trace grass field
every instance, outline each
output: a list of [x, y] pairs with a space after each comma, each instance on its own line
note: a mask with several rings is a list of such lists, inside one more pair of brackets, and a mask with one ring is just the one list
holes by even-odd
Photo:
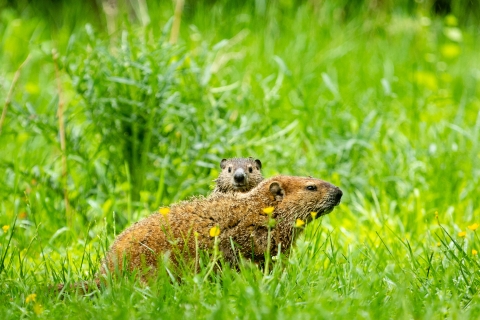
[[[155, 4], [131, 0], [128, 6], [95, 8], [79, 3], [57, 6], [36, 6], [21, 2], [13, 8], [0, 1], [0, 107], [3, 112], [0, 131], [0, 318], [168, 318], [259, 319], [263, 318], [414, 319], [476, 319], [480, 317], [480, 240], [476, 232], [480, 222], [480, 58], [480, 33], [472, 15], [433, 15], [427, 3], [366, 1], [357, 7], [333, 1], [248, 1], [244, 4], [228, 1], [186, 2], [177, 43], [171, 44], [174, 3]], [[148, 285], [128, 276], [112, 280], [107, 287], [86, 296], [69, 292], [62, 296], [47, 289], [53, 284], [92, 281], [113, 238], [126, 227], [163, 205], [210, 192], [222, 157], [253, 156], [262, 160], [266, 178], [280, 173], [321, 178], [340, 187], [344, 193], [341, 205], [330, 214], [308, 225], [288, 255], [276, 261], [268, 275], [254, 265], [237, 272], [223, 264], [221, 271], [210, 273], [207, 258], [198, 274], [183, 272], [180, 280], [172, 277], [165, 266]]]

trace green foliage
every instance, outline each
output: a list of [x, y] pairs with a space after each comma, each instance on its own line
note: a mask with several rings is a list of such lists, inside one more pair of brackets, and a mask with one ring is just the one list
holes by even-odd
[[[198, 127], [194, 108], [188, 105], [188, 97], [184, 97], [184, 92], [180, 92], [189, 83], [189, 89], [194, 94], [202, 89], [198, 80], [201, 71], [198, 67], [189, 68], [184, 66], [185, 55], [180, 49], [169, 45], [163, 37], [158, 41], [153, 42], [149, 39], [132, 35], [133, 32], [124, 31], [118, 44], [110, 48], [108, 42], [97, 39], [88, 25], [88, 42], [83, 41], [69, 50], [68, 70], [76, 90], [84, 100], [83, 109], [87, 122], [91, 124], [92, 135], [99, 137], [94, 146], [94, 154], [103, 152], [113, 165], [112, 176], [121, 176], [124, 160], [131, 178], [133, 196], [138, 197], [150, 164], [159, 159], [165, 158], [169, 148], [178, 143], [182, 133], [188, 136], [194, 133], [189, 129]], [[178, 118], [191, 119], [193, 126], [184, 127]]]
[[[172, 3], [148, 3], [148, 11], [142, 11], [143, 1], [130, 1], [114, 15], [92, 5], [86, 12], [77, 2], [58, 9], [19, 2], [0, 11], [0, 99], [2, 108], [13, 84], [14, 88], [0, 135], [0, 228], [0, 241], [0, 319], [32, 317], [137, 318], [179, 317], [242, 318], [479, 318], [478, 302], [480, 241], [472, 224], [478, 221], [480, 106], [478, 95], [480, 74], [478, 33], [470, 19], [479, 12], [473, 10], [464, 16], [455, 2], [451, 16], [432, 15], [432, 2], [392, 1], [333, 2], [335, 1], [237, 1], [187, 2], [178, 44], [169, 44]], [[313, 175], [339, 185], [345, 193], [340, 206], [328, 216], [305, 227], [305, 232], [286, 256], [274, 260], [265, 274], [258, 266], [244, 265], [239, 272], [223, 265], [221, 270], [213, 268], [216, 257], [204, 255], [198, 274], [182, 269], [178, 280], [163, 263], [157, 276], [147, 286], [131, 276], [109, 279], [109, 285], [87, 298], [69, 292], [63, 298], [45, 289], [51, 284], [93, 280], [114, 235], [156, 208], [197, 194], [207, 194], [218, 173], [219, 160], [230, 156], [254, 156], [263, 160], [265, 177], [277, 174]], [[60, 148], [58, 116], [59, 94], [65, 107], [66, 152]], [[74, 228], [66, 228], [64, 186], [75, 218]], [[60, 53], [57, 76], [51, 52], [54, 48]], [[62, 177], [62, 156], [66, 156], [67, 178]], [[29, 55], [15, 85], [15, 73]]]

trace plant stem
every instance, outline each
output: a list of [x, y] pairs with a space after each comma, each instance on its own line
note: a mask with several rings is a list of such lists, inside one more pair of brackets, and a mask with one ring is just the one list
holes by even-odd
[[8, 108], [11, 102], [11, 100], [16, 84], [17, 83], [21, 73], [21, 70], [25, 64], [26, 64], [30, 57], [30, 55], [28, 55], [26, 59], [24, 61], [19, 67], [16, 71], [12, 80], [12, 82], [8, 93], [5, 101], [3, 111], [2, 109], [2, 114], [0, 118], [0, 134], [1, 136], [3, 124], [5, 120]]
[[205, 275], [203, 281], [201, 282], [205, 282], [209, 275], [212, 271], [215, 265], [217, 260], [218, 250], [218, 236], [216, 236], [214, 240], [214, 254], [213, 261], [212, 261], [209, 269]]
[[183, 11], [184, 5], [184, 0], [176, 0], [176, 4], [173, 24], [171, 32], [170, 41], [171, 44], [176, 44], [178, 40], [180, 30], [181, 16]]
[[70, 209], [67, 184], [67, 178], [68, 172], [67, 161], [66, 138], [65, 134], [64, 113], [64, 102], [62, 92], [62, 88], [59, 71], [58, 62], [58, 52], [53, 48], [52, 53], [57, 83], [58, 100], [59, 98], [57, 115], [58, 119], [60, 141], [60, 145], [62, 154], [61, 158], [62, 160], [62, 180], [64, 196], [64, 202], [66, 214], [67, 226], [71, 229], [73, 229], [74, 223], [74, 217]]
[[267, 244], [267, 248], [265, 258], [265, 262], [264, 275], [267, 276], [269, 271], [269, 263], [271, 258], [270, 254], [271, 238], [271, 228], [272, 227], [268, 226]]

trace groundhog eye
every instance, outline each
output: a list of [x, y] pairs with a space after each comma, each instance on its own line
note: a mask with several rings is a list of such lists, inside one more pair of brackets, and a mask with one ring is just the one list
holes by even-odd
[[310, 185], [306, 187], [307, 190], [312, 191], [316, 191], [317, 189], [318, 188], [314, 185]]
[[253, 171], [252, 167], [249, 167], [249, 173], [252, 173]]
[[231, 169], [233, 168], [229, 167], [228, 170], [229, 173], [231, 173]]

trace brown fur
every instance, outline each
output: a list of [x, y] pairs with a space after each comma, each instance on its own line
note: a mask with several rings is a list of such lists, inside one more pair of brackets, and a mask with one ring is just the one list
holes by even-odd
[[216, 186], [213, 193], [222, 193], [247, 192], [254, 188], [264, 179], [261, 173], [262, 164], [260, 160], [251, 158], [238, 158], [224, 159], [219, 163], [222, 170], [218, 178], [215, 180]]
[[[271, 233], [271, 252], [274, 256], [280, 244], [283, 251], [291, 246], [293, 239], [293, 230], [296, 219], [301, 219], [307, 222], [312, 219], [311, 212], [318, 212], [317, 217], [328, 213], [339, 203], [342, 193], [340, 189], [327, 182], [318, 179], [288, 176], [278, 176], [263, 181], [255, 188], [244, 194], [217, 193], [207, 198], [196, 198], [173, 205], [166, 216], [156, 213], [134, 224], [118, 236], [107, 254], [102, 271], [118, 269], [123, 270], [122, 261], [128, 270], [141, 269], [146, 265], [153, 273], [157, 265], [157, 260], [161, 254], [171, 254], [170, 259], [175, 263], [175, 251], [188, 260], [192, 260], [196, 252], [194, 232], [198, 232], [198, 245], [201, 250], [213, 248], [214, 240], [209, 234], [210, 229], [215, 226], [220, 227], [219, 248], [226, 260], [234, 264], [238, 263], [239, 255], [257, 261], [263, 261], [267, 250], [268, 216], [263, 213], [263, 209], [271, 206], [275, 208], [272, 216], [277, 222]], [[236, 248], [231, 248], [233, 242]]]
[[75, 292], [79, 294], [86, 294], [91, 292], [95, 289], [101, 289], [102, 284], [100, 278], [96, 278], [93, 282], [83, 281], [78, 282], [68, 285], [70, 286], [65, 287], [65, 284], [61, 284], [50, 286], [49, 286], [48, 290], [52, 292], [59, 293], [63, 291], [71, 292]]

